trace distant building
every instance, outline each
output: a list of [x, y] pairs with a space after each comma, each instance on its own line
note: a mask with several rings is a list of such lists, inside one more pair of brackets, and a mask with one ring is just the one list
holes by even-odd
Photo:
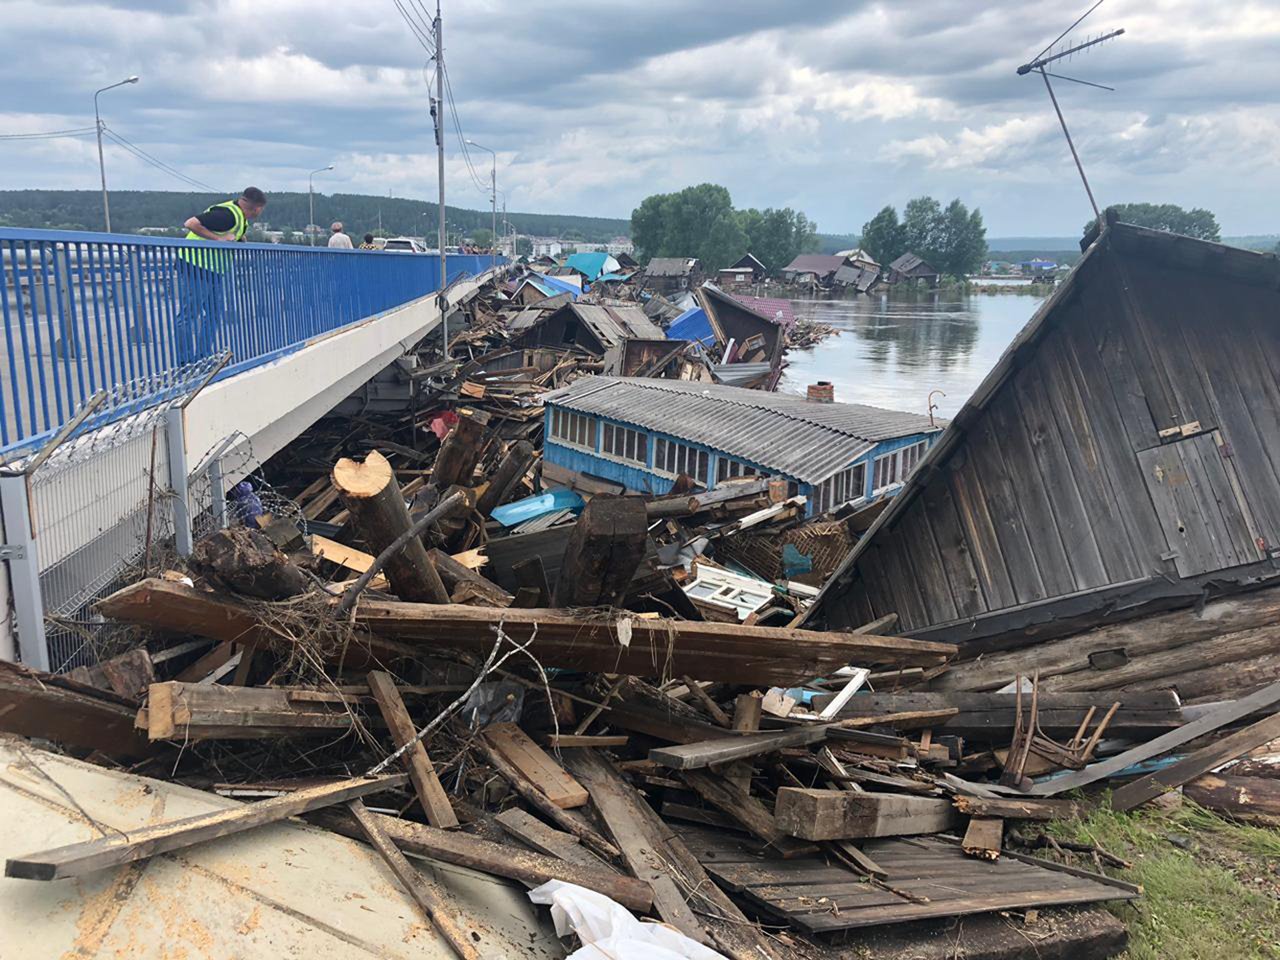
[[695, 258], [653, 258], [644, 269], [646, 290], [665, 294], [671, 294], [695, 288], [701, 283], [703, 273], [700, 261]]
[[767, 271], [763, 264], [751, 254], [747, 253], [733, 264], [718, 271], [717, 282], [724, 289], [731, 290], [747, 288], [764, 279]]
[[798, 256], [783, 269], [783, 277], [787, 282], [814, 285], [826, 287], [832, 285], [836, 273], [845, 263], [845, 259], [837, 255], [803, 254]]
[[634, 253], [634, 244], [629, 237], [615, 237], [605, 245], [605, 251], [616, 257], [620, 254], [625, 254], [631, 257]]
[[889, 266], [886, 279], [891, 283], [907, 283], [918, 284], [923, 283], [931, 288], [937, 285], [940, 275], [934, 267], [917, 255], [909, 252], [902, 255]]
[[713, 384], [639, 378], [586, 377], [544, 396], [545, 416], [544, 470], [571, 483], [577, 476], [607, 481], [634, 492], [665, 494], [682, 473], [707, 490], [734, 477], [767, 476], [787, 480], [790, 494], [808, 497], [807, 514], [812, 517], [848, 503], [865, 504], [894, 492], [942, 430], [923, 416], [860, 405], [828, 402], [822, 390], [813, 399]]
[[565, 250], [565, 246], [559, 239], [542, 237], [529, 237], [532, 247], [531, 254], [534, 258], [545, 256], [554, 258], [561, 256]]

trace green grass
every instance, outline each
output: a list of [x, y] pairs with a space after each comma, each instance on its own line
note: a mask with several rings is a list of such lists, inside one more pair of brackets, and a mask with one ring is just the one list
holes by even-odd
[[[1142, 898], [1113, 906], [1113, 912], [1129, 926], [1130, 942], [1123, 960], [1273, 960], [1280, 957], [1280, 876], [1273, 871], [1280, 858], [1280, 831], [1234, 824], [1188, 801], [1172, 814], [1149, 808], [1118, 814], [1103, 806], [1083, 820], [1054, 823], [1048, 832], [1061, 838], [1092, 843], [1133, 863], [1132, 869], [1107, 871], [1116, 877], [1143, 886]], [[1169, 841], [1170, 836], [1189, 839], [1192, 849], [1184, 850]]]

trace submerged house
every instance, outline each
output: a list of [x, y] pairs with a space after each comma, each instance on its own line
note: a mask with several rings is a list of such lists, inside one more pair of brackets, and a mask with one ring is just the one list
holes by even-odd
[[717, 282], [722, 288], [729, 289], [750, 288], [756, 283], [764, 279], [767, 274], [767, 270], [761, 261], [750, 253], [746, 253], [731, 265], [718, 271], [717, 276]]
[[870, 502], [893, 493], [941, 431], [923, 416], [860, 405], [812, 401], [802, 397], [710, 384], [665, 380], [588, 377], [545, 395], [544, 477], [572, 484], [578, 479], [604, 481], [633, 492], [666, 494], [682, 473], [707, 490], [729, 478], [747, 476], [779, 477], [788, 480], [792, 493], [808, 497], [807, 514], [812, 517], [848, 503]]
[[695, 258], [652, 258], [644, 269], [645, 287], [648, 291], [670, 295], [695, 288], [702, 280], [702, 267], [700, 261]]
[[[842, 629], [897, 612], [901, 633], [955, 642], [969, 655], [1040, 643], [1100, 624], [1280, 580], [1280, 268], [1276, 257], [1112, 222], [1092, 240], [1080, 262], [1020, 333], [824, 590], [809, 620]], [[1072, 638], [1084, 652], [1071, 689], [1088, 689], [1089, 673], [1103, 669], [1082, 638]], [[1126, 663], [1123, 649], [1138, 633], [1117, 639], [1116, 630], [1098, 642], [1112, 665]], [[1192, 642], [1210, 635], [1198, 615], [1184, 614]], [[1011, 678], [1009, 671], [970, 681], [989, 690]], [[1192, 672], [1209, 663], [1189, 656], [1180, 669]], [[1272, 656], [1272, 676], [1280, 675], [1280, 658]], [[1041, 664], [1024, 659], [1023, 673]]]
[[845, 259], [837, 255], [801, 254], [783, 269], [782, 274], [785, 281], [826, 287], [831, 285], [838, 270], [845, 265]]
[[939, 272], [930, 264], [918, 255], [908, 252], [899, 257], [890, 264], [886, 272], [886, 278], [888, 282], [897, 284], [902, 283], [924, 284], [931, 287], [936, 286], [940, 276]]

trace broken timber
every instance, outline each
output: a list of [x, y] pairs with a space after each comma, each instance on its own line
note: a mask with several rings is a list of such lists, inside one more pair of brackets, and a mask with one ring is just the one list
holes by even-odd
[[[395, 654], [425, 647], [461, 649], [484, 654], [492, 648], [495, 624], [517, 643], [534, 638], [529, 650], [545, 665], [589, 671], [650, 676], [664, 672], [732, 683], [789, 683], [825, 675], [851, 662], [938, 665], [956, 652], [953, 645], [913, 639], [707, 622], [648, 619], [604, 613], [574, 616], [559, 610], [472, 607], [448, 604], [413, 604], [367, 599], [358, 606], [354, 622], [373, 636], [368, 641], [373, 652], [385, 642]], [[221, 639], [264, 641], [278, 640], [259, 626], [254, 612], [244, 604], [168, 581], [148, 579], [125, 588], [97, 603], [98, 610], [114, 619]], [[626, 646], [618, 638], [621, 623], [631, 635]]]
[[709, 740], [703, 740], [672, 747], [656, 748], [650, 751], [648, 758], [666, 767], [681, 770], [699, 769], [714, 765], [757, 756], [790, 747], [807, 745], [825, 739], [828, 729], [826, 725], [810, 725], [791, 728], [785, 731], [730, 736]]
[[648, 520], [643, 501], [636, 497], [620, 497], [601, 495], [588, 500], [569, 537], [556, 586], [554, 607], [612, 606], [620, 601], [645, 554]]
[[402, 785], [407, 780], [403, 774], [371, 778], [356, 778], [322, 786], [307, 788], [262, 801], [148, 826], [128, 833], [114, 833], [95, 839], [6, 860], [4, 876], [45, 881], [79, 876], [238, 833], [327, 806], [344, 802]]
[[369, 687], [391, 732], [396, 748], [401, 749], [408, 743], [413, 743], [401, 757], [430, 825], [441, 828], [456, 827], [459, 822], [440, 782], [424, 745], [416, 736], [416, 729], [392, 678], [383, 671], [371, 671], [368, 676]]
[[560, 809], [568, 809], [585, 805], [589, 798], [587, 791], [514, 723], [496, 723], [486, 727], [481, 734], [491, 749], [499, 754]]
[[286, 735], [322, 734], [352, 728], [354, 722], [351, 706], [358, 698], [278, 688], [225, 686], [214, 683], [189, 683], [170, 681], [150, 685], [145, 715], [147, 735], [151, 741], [176, 739], [186, 741], [214, 739], [236, 740], [273, 738]]

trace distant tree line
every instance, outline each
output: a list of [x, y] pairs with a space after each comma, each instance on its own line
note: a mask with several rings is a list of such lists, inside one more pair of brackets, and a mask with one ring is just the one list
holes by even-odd
[[943, 274], [960, 277], [977, 272], [987, 256], [986, 231], [979, 209], [970, 210], [957, 198], [944, 208], [932, 197], [924, 196], [909, 201], [904, 208], [901, 221], [894, 206], [886, 206], [862, 227], [861, 246], [885, 267], [905, 253], [910, 252], [920, 256]]
[[[425, 201], [369, 195], [315, 194], [315, 221], [324, 226], [336, 220], [343, 221], [352, 236], [377, 231], [380, 212], [383, 235], [433, 235], [436, 228], [437, 204]], [[39, 190], [0, 190], [0, 226], [97, 231], [103, 228], [101, 194], [95, 191]], [[239, 193], [235, 189], [223, 194], [188, 193], [165, 191], [111, 191], [112, 227], [118, 232], [134, 232], [144, 227], [179, 227], [190, 216]], [[622, 219], [550, 214], [508, 213], [507, 218], [518, 232], [539, 236], [551, 236], [591, 243], [603, 243], [628, 233], [629, 221]], [[262, 220], [275, 229], [302, 231], [310, 218], [307, 192], [268, 192], [269, 203]], [[474, 238], [479, 231], [490, 232], [491, 211], [448, 207], [446, 213], [452, 232], [463, 232]]]
[[631, 214], [631, 236], [641, 259], [646, 261], [655, 257], [687, 257], [699, 259], [707, 271], [722, 269], [750, 251], [771, 272], [778, 272], [800, 254], [818, 249], [816, 225], [803, 214], [790, 208], [734, 209], [729, 191], [721, 185], [705, 183], [676, 192], [647, 196]]
[[[1214, 214], [1205, 208], [1185, 209], [1175, 204], [1128, 203], [1108, 206], [1105, 212], [1114, 212], [1121, 222], [1220, 243], [1221, 238], [1219, 225]], [[1097, 222], [1091, 219], [1084, 225], [1083, 233], [1087, 235]]]

